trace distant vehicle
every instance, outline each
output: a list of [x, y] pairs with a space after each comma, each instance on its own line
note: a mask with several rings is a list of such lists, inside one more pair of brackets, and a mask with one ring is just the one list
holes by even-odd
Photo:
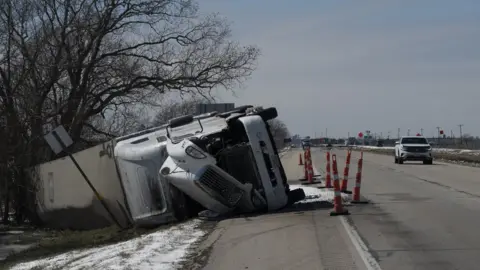
[[384, 144], [383, 140], [377, 140], [377, 142], [376, 146], [379, 147], [383, 147], [384, 145]]
[[310, 147], [311, 147], [311, 145], [310, 138], [308, 137], [306, 138], [301, 141], [302, 147], [304, 149]]
[[344, 146], [348, 146], [355, 145], [356, 143], [356, 139], [354, 137], [350, 137], [346, 140], [345, 141]]
[[305, 149], [311, 147], [311, 146], [310, 142], [302, 142], [302, 148]]
[[433, 164], [432, 148], [425, 137], [421, 136], [403, 136], [399, 141], [395, 142], [395, 163], [402, 164], [406, 161], [423, 161], [423, 164]]
[[291, 144], [290, 148], [291, 147], [292, 148], [296, 148], [296, 145], [295, 144]]

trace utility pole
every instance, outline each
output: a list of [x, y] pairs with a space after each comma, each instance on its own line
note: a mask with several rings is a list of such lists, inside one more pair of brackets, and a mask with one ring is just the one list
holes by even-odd
[[400, 128], [398, 128], [397, 133], [397, 138], [400, 139]]
[[410, 129], [408, 129], [407, 132], [407, 136], [410, 136]]
[[460, 144], [463, 144], [463, 137], [462, 130], [462, 126], [464, 126], [464, 124], [459, 124], [458, 127], [459, 125], [460, 137]]
[[325, 136], [328, 140], [328, 128], [325, 128]]
[[423, 137], [423, 133], [424, 129], [423, 128], [419, 129], [422, 131], [420, 133]]
[[439, 141], [440, 137], [440, 127], [437, 126], [436, 129], [437, 127], [437, 143]]

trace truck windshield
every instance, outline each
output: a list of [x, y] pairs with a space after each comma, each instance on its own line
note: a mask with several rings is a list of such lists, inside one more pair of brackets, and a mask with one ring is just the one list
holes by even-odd
[[424, 138], [417, 138], [413, 137], [415, 138], [403, 138], [401, 142], [403, 144], [428, 144], [427, 140]]

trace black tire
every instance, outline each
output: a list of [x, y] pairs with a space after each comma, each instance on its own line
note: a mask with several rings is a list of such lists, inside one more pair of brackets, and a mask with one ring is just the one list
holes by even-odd
[[398, 164], [402, 164], [405, 162], [400, 158], [398, 158]]
[[171, 119], [170, 121], [169, 119], [168, 125], [171, 127], [169, 128], [173, 128], [185, 125], [190, 123], [193, 122], [194, 118], [193, 115], [187, 115], [183, 116]]
[[228, 118], [231, 114], [235, 113], [239, 113], [241, 114], [245, 113], [248, 108], [252, 108], [254, 106], [252, 105], [244, 105], [235, 108], [230, 111], [229, 111], [222, 113], [218, 114], [218, 116], [224, 118]]
[[272, 107], [268, 108], [267, 108], [257, 113], [257, 115], [258, 115], [265, 121], [271, 120], [276, 118], [277, 116], [278, 118], [278, 113], [276, 108]]
[[170, 184], [169, 187], [170, 195], [172, 203], [173, 212], [174, 216], [177, 221], [183, 221], [189, 218], [190, 214], [188, 210], [187, 199], [185, 194], [176, 187]]
[[304, 199], [305, 199], [305, 193], [303, 189], [299, 188], [299, 189], [290, 190], [290, 191], [288, 194], [288, 205], [291, 205], [295, 203]]
[[397, 164], [398, 164], [398, 160], [396, 154], [394, 157], [394, 163]]

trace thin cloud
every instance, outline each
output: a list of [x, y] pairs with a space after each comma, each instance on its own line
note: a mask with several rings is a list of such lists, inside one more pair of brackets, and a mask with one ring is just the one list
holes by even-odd
[[[439, 124], [447, 130], [462, 121], [470, 134], [480, 134], [480, 127], [475, 126], [477, 120], [475, 114], [480, 93], [476, 88], [480, 83], [480, 31], [471, 12], [459, 4], [455, 5], [440, 1], [436, 6], [405, 1], [357, 1], [351, 5], [339, 5], [314, 12], [304, 5], [304, 16], [297, 10], [291, 12], [298, 17], [277, 17], [274, 13], [258, 18], [235, 19], [235, 28], [240, 29], [241, 43], [258, 44], [264, 52], [258, 70], [247, 84], [247, 88], [237, 92], [238, 98], [234, 99], [228, 94], [222, 94], [222, 100], [232, 100], [239, 104], [254, 103], [277, 106], [281, 117], [292, 131], [307, 135], [329, 128], [329, 134], [339, 136], [365, 129], [369, 129], [384, 133], [399, 128], [434, 130]], [[247, 21], [269, 21], [254, 28], [242, 29], [242, 23]], [[230, 12], [237, 18], [247, 15], [226, 9], [228, 18]]]

